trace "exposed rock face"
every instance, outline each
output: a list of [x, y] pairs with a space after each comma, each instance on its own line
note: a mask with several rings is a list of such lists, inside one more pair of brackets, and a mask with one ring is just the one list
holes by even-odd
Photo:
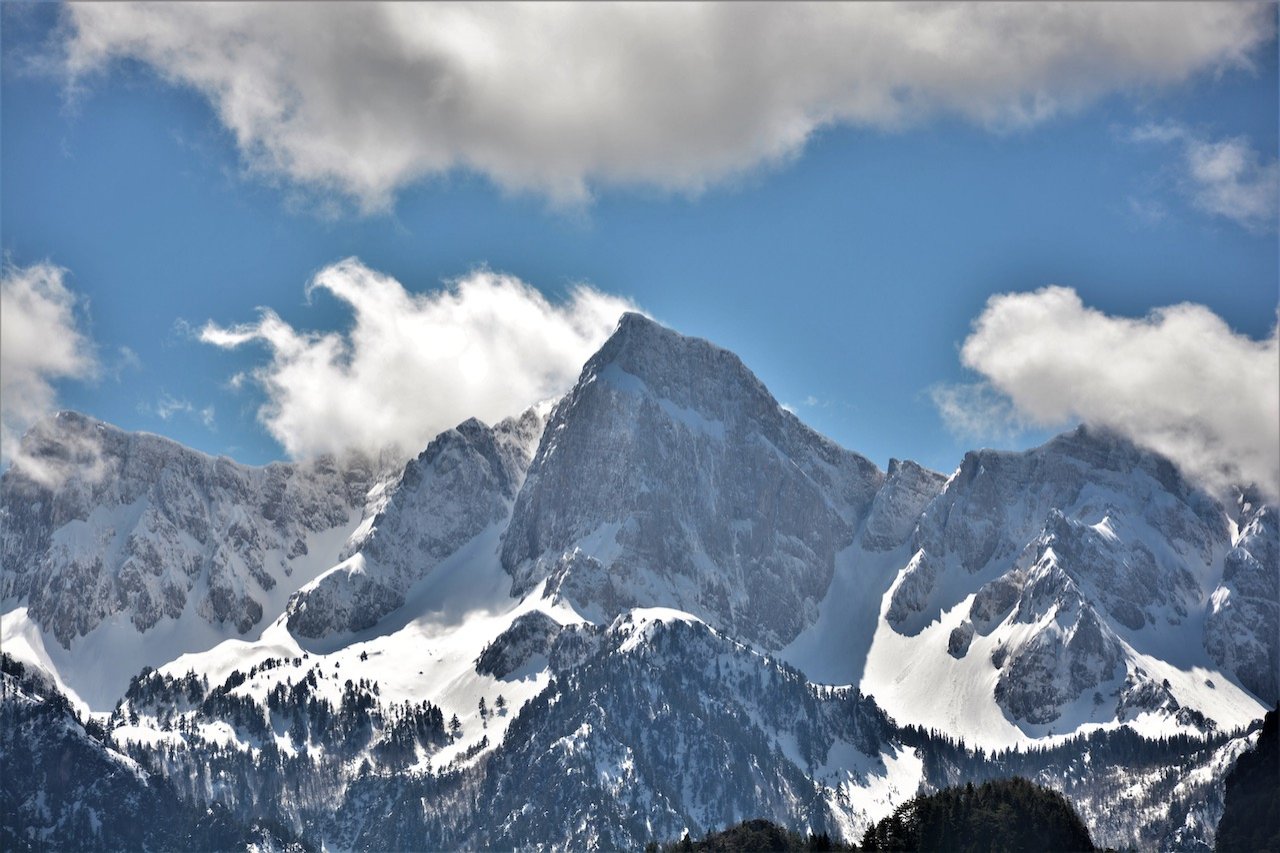
[[290, 574], [290, 560], [305, 553], [308, 535], [348, 524], [361, 505], [376, 475], [368, 459], [353, 458], [342, 463], [328, 457], [301, 464], [274, 464], [257, 469], [199, 453], [157, 436], [123, 431], [79, 414], [64, 411], [37, 424], [23, 440], [23, 455], [64, 471], [52, 485], [30, 476], [21, 465], [4, 472], [0, 484], [0, 598], [24, 596], [31, 617], [66, 647], [114, 614], [123, 614], [142, 632], [165, 618], [178, 618], [190, 606], [205, 620], [246, 632], [263, 618], [261, 597]]
[[1022, 572], [1014, 570], [982, 586], [976, 594], [970, 608], [969, 618], [979, 632], [987, 634], [1009, 614], [1017, 602], [1025, 583], [1025, 578]]
[[967, 620], [953, 629], [948, 639], [948, 653], [956, 658], [962, 658], [967, 654], [975, 633], [973, 624]]
[[1280, 590], [1280, 523], [1275, 505], [1258, 505], [1256, 496], [1242, 497], [1241, 530], [1234, 546], [1226, 556], [1221, 582], [1212, 593], [1205, 629], [1205, 647], [1215, 661], [1236, 673], [1244, 685], [1266, 704], [1274, 705], [1280, 698]]
[[1083, 597], [1078, 586], [1059, 565], [1051, 550], [1045, 547], [1026, 576], [1026, 582], [1012, 614], [1012, 621], [1037, 626], [1025, 641], [1006, 646], [1007, 655], [999, 666], [1001, 671], [995, 687], [995, 700], [1013, 719], [1038, 724], [1051, 722], [1059, 716], [1061, 706], [1115, 677], [1124, 655], [1121, 644]]
[[884, 485], [876, 495], [864, 526], [862, 545], [870, 551], [883, 551], [899, 546], [908, 540], [926, 507], [940, 493], [946, 482], [946, 477], [909, 460], [903, 461], [892, 458]]
[[638, 315], [628, 314], [610, 340], [586, 365], [577, 385], [555, 409], [516, 504], [501, 555], [518, 595], [554, 576], [554, 592], [590, 612], [609, 618], [628, 607], [663, 605], [689, 610], [738, 635], [771, 648], [787, 643], [811, 619], [831, 580], [835, 553], [850, 542], [884, 477], [873, 464], [818, 435], [781, 408], [736, 356], [707, 342], [678, 335]]
[[314, 638], [366, 629], [403, 604], [406, 591], [440, 562], [485, 529], [507, 518], [546, 419], [540, 410], [530, 409], [518, 418], [508, 418], [491, 428], [473, 418], [436, 437], [423, 453], [406, 465], [398, 481], [388, 489], [379, 512], [355, 534], [344, 562], [295, 593], [288, 605], [290, 631], [298, 635]]

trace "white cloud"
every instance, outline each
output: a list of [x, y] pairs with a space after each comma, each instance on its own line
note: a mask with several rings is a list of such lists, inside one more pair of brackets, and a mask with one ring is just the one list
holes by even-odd
[[[939, 405], [955, 426], [982, 429], [994, 410], [996, 422], [1002, 417], [1044, 427], [1060, 426], [1075, 419], [1110, 427], [1172, 459], [1193, 477], [1220, 493], [1230, 484], [1255, 483], [1275, 497], [1280, 496], [1280, 339], [1275, 331], [1261, 342], [1235, 332], [1206, 306], [1186, 303], [1158, 309], [1142, 319], [1115, 317], [1084, 306], [1074, 289], [1054, 286], [1027, 293], [1002, 294], [991, 297], [961, 349], [962, 363], [985, 377], [978, 390], [943, 398]], [[995, 402], [995, 410], [966, 405], [965, 394], [978, 393], [980, 401]], [[1000, 398], [1012, 408], [1002, 414]]]
[[409, 294], [399, 282], [366, 267], [352, 258], [322, 269], [308, 285], [308, 293], [323, 289], [348, 305], [355, 315], [349, 332], [302, 333], [265, 308], [256, 322], [227, 328], [209, 322], [200, 332], [200, 340], [227, 349], [259, 341], [267, 345], [271, 360], [251, 374], [269, 397], [259, 416], [269, 431], [294, 457], [352, 449], [379, 452], [393, 445], [405, 452], [418, 452], [439, 432], [473, 416], [492, 422], [568, 389], [584, 363], [613, 330], [620, 315], [633, 307], [627, 301], [584, 286], [575, 287], [563, 304], [553, 304], [533, 288], [515, 278], [481, 270], [452, 283], [448, 288], [424, 294]]
[[1251, 231], [1274, 233], [1280, 223], [1280, 164], [1275, 157], [1265, 159], [1243, 136], [1213, 140], [1198, 134], [1179, 124], [1166, 123], [1138, 127], [1130, 134], [1134, 142], [1177, 143], [1181, 145], [1184, 175], [1181, 182], [1183, 190], [1197, 208], [1211, 215], [1223, 217]]
[[114, 3], [68, 5], [64, 68], [75, 86], [118, 59], [139, 59], [174, 84], [195, 88], [209, 100], [253, 171], [355, 200], [365, 212], [387, 208], [398, 190], [416, 180], [461, 169], [485, 174], [504, 188], [542, 192], [559, 201], [582, 202], [599, 185], [641, 183], [686, 192], [797, 154], [816, 129], [836, 123], [894, 129], [944, 114], [999, 128], [1027, 126], [1109, 94], [1177, 83], [1198, 72], [1250, 66], [1250, 56], [1274, 32], [1274, 7], [1266, 4], [1027, 3], [921, 4], [588, 4]]
[[97, 374], [98, 365], [91, 343], [81, 330], [76, 315], [77, 298], [65, 284], [66, 270], [47, 262], [25, 267], [6, 266], [0, 276], [0, 456], [4, 463], [23, 464], [30, 461], [33, 474], [39, 475], [33, 461], [22, 458], [19, 444], [22, 434], [39, 418], [53, 410], [56, 400], [55, 381], [63, 379], [87, 379]]

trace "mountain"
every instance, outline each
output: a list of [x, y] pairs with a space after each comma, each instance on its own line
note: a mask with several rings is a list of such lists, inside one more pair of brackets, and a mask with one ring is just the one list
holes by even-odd
[[288, 626], [295, 635], [314, 638], [369, 628], [386, 614], [402, 606], [407, 590], [439, 563], [487, 527], [507, 520], [538, 438], [542, 433], [546, 414], [532, 408], [518, 418], [509, 418], [491, 428], [473, 418], [435, 438], [423, 453], [405, 466], [397, 479], [378, 496], [378, 510], [353, 535], [346, 549], [351, 555], [294, 594], [288, 604]]
[[[933, 699], [933, 709], [916, 720], [995, 746], [1077, 730], [1080, 726], [1111, 721], [1134, 722], [1154, 732], [1170, 723], [1204, 730], [1248, 724], [1272, 699], [1273, 682], [1264, 675], [1275, 660], [1275, 591], [1257, 582], [1274, 546], [1260, 526], [1271, 516], [1258, 509], [1259, 523], [1233, 536], [1232, 518], [1218, 502], [1183, 478], [1169, 461], [1105, 430], [1081, 427], [1028, 452], [971, 452], [920, 516], [903, 566], [885, 597], [885, 612], [869, 655], [863, 688], [875, 694], [896, 717]], [[1227, 609], [1223, 583], [1241, 591]]]
[[204, 650], [225, 637], [253, 637], [280, 614], [293, 591], [333, 565], [335, 554], [360, 521], [370, 491], [384, 474], [376, 461], [356, 454], [254, 468], [199, 453], [156, 435], [126, 432], [78, 413], [61, 412], [36, 424], [23, 439], [22, 456], [56, 477], [30, 475], [26, 466], [9, 467], [0, 480], [0, 600], [16, 602], [23, 619], [6, 621], [5, 648], [26, 647], [29, 659], [51, 671], [72, 694], [100, 710], [111, 707], [138, 669], [163, 664], [184, 652]]
[[1224, 561], [1222, 576], [1211, 597], [1211, 608], [1206, 621], [1205, 644], [1215, 663], [1238, 674], [1242, 683], [1265, 702], [1274, 703], [1280, 696], [1280, 651], [1276, 639], [1280, 632], [1280, 553], [1280, 525], [1276, 506], [1263, 503], [1256, 494], [1242, 493], [1236, 522], [1240, 531]]
[[[227, 835], [338, 848], [573, 847], [635, 846], [757, 818], [851, 843], [917, 793], [1016, 774], [1066, 794], [1100, 844], [1191, 849], [1213, 844], [1226, 773], [1258, 737], [1250, 727], [1276, 698], [1277, 508], [1247, 489], [1226, 506], [1183, 477], [1169, 461], [1105, 430], [1084, 426], [1027, 452], [970, 452], [949, 477], [897, 459], [884, 470], [812, 431], [781, 406], [734, 354], [628, 314], [562, 399], [492, 425], [465, 420], [405, 463], [353, 455], [255, 468], [200, 454], [153, 435], [130, 434], [72, 412], [45, 419], [24, 440], [24, 457], [40, 464], [0, 474], [0, 637], [5, 653], [48, 680], [6, 710], [28, 716], [64, 706], [102, 731], [84, 773], [119, 791], [120, 766], [135, 768], [197, 814], [213, 811]], [[6, 811], [4, 830], [19, 836], [46, 819], [25, 808]], [[5, 727], [5, 754], [23, 747]], [[140, 814], [168, 806], [136, 799]]]
[[634, 606], [669, 606], [703, 617], [732, 634], [772, 649], [788, 643], [814, 615], [833, 575], [836, 553], [850, 543], [885, 477], [872, 463], [813, 432], [780, 405], [734, 355], [702, 340], [683, 337], [637, 314], [625, 314], [615, 334], [586, 365], [576, 386], [555, 408], [520, 493], [503, 543], [502, 562], [514, 579], [514, 593], [524, 595], [538, 586], [598, 619], [609, 619]]

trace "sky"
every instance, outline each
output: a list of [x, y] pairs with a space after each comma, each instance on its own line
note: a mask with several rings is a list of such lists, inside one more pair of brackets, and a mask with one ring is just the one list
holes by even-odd
[[933, 5], [366, 6], [331, 4], [3, 5], [0, 9], [0, 235], [5, 259], [0, 366], [5, 461], [22, 457], [18, 437], [40, 415], [64, 407], [252, 464], [387, 443], [415, 453], [437, 432], [475, 414], [489, 422], [565, 390], [626, 309], [733, 350], [801, 420], [884, 467], [893, 456], [950, 472], [973, 447], [1027, 448], [1082, 420], [1104, 424], [1169, 455], [1210, 486], [1245, 480], [1280, 489], [1280, 379], [1275, 332], [1280, 274], [1276, 6], [1240, 4]]

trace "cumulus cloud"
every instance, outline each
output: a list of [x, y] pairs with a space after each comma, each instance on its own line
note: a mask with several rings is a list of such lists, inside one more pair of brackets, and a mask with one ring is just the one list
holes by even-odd
[[209, 100], [252, 170], [353, 200], [366, 212], [389, 207], [397, 190], [424, 177], [465, 170], [486, 175], [504, 188], [542, 192], [559, 201], [583, 202], [599, 184], [642, 184], [686, 192], [797, 154], [816, 129], [836, 123], [895, 129], [939, 115], [952, 115], [999, 129], [1031, 125], [1109, 93], [1175, 84], [1198, 72], [1250, 66], [1250, 55], [1274, 33], [1272, 5], [1239, 3], [599, 4], [112, 3], [66, 5], [65, 71], [77, 86], [119, 58], [142, 61], [172, 83], [193, 88]]
[[87, 379], [97, 374], [98, 365], [91, 342], [81, 330], [76, 314], [77, 297], [65, 284], [66, 271], [48, 262], [25, 267], [6, 266], [0, 274], [0, 457], [4, 464], [29, 462], [34, 470], [34, 460], [23, 460], [20, 447], [21, 436], [37, 419], [53, 410], [56, 400], [55, 381], [63, 379]]
[[[1257, 484], [1274, 498], [1280, 495], [1280, 341], [1275, 330], [1263, 341], [1238, 334], [1206, 306], [1186, 303], [1158, 309], [1143, 318], [1114, 317], [1085, 306], [1074, 289], [1054, 286], [1027, 293], [993, 295], [960, 350], [963, 363], [983, 376], [977, 407], [965, 406], [965, 392], [948, 399], [957, 406], [949, 413], [945, 393], [939, 405], [957, 427], [982, 428], [992, 416], [1045, 427], [1062, 425], [1075, 419], [1109, 427], [1174, 460], [1185, 472], [1221, 494], [1229, 485]], [[982, 402], [997, 406], [984, 411]]]
[[228, 349], [256, 342], [265, 343], [271, 359], [250, 374], [269, 398], [259, 414], [267, 429], [293, 457], [355, 449], [376, 453], [392, 448], [417, 453], [438, 433], [472, 416], [492, 422], [568, 389], [584, 363], [614, 329], [620, 315], [633, 307], [625, 300], [582, 286], [574, 288], [565, 302], [555, 305], [532, 287], [515, 278], [480, 269], [444, 289], [422, 294], [409, 293], [398, 281], [366, 267], [354, 258], [321, 269], [308, 286], [308, 293], [324, 290], [349, 306], [355, 319], [349, 332], [300, 333], [267, 308], [255, 323], [226, 327], [208, 322], [198, 334], [204, 342]]
[[1175, 143], [1181, 145], [1183, 167], [1182, 188], [1195, 206], [1206, 213], [1224, 218], [1254, 232], [1274, 232], [1280, 224], [1280, 164], [1275, 157], [1264, 158], [1245, 137], [1233, 137], [1214, 140], [1195, 133], [1182, 125], [1166, 123], [1139, 127], [1130, 136], [1136, 142]]

